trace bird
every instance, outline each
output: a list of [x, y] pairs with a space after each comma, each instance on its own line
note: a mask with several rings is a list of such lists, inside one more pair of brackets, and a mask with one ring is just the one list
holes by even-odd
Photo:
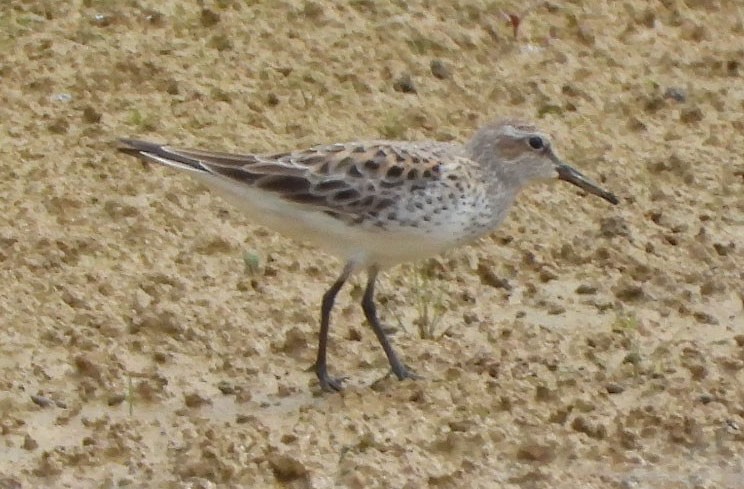
[[398, 379], [418, 379], [418, 375], [399, 358], [379, 320], [374, 299], [376, 281], [380, 272], [400, 263], [418, 261], [471, 242], [495, 230], [503, 221], [520, 191], [530, 183], [558, 179], [572, 184], [615, 205], [620, 202], [615, 195], [601, 188], [557, 156], [549, 136], [530, 123], [515, 119], [497, 119], [483, 125], [465, 142], [371, 140], [329, 144], [271, 154], [238, 154], [194, 149], [133, 139], [119, 139], [118, 150], [139, 159], [184, 171], [245, 212], [254, 223], [270, 228], [288, 237], [309, 243], [341, 259], [344, 264], [339, 275], [322, 296], [317, 355], [314, 367], [321, 390], [340, 391], [348, 377], [331, 375], [328, 368], [327, 355], [331, 314], [337, 294], [354, 273], [366, 271], [367, 278], [361, 304], [366, 319], [385, 353], [391, 369]]

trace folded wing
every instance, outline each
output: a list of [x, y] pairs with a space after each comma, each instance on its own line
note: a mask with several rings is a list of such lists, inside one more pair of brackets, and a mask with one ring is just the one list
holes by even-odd
[[396, 195], [421, 190], [443, 177], [441, 159], [435, 154], [412, 145], [405, 147], [400, 144], [383, 141], [318, 146], [302, 151], [270, 155], [236, 154], [189, 149], [137, 140], [121, 139], [118, 150], [145, 160], [191, 172], [206, 173], [270, 193], [290, 202], [318, 207], [328, 214], [346, 220], [357, 220], [374, 215], [395, 203]]

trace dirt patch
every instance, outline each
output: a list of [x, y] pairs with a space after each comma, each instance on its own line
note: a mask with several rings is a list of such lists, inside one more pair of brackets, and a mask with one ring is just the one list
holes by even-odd
[[[419, 2], [353, 1], [344, 6], [310, 1], [139, 2], [12, 0], [0, 6], [0, 182], [0, 272], [2, 276], [0, 346], [0, 487], [310, 487], [739, 488], [744, 480], [744, 217], [742, 10], [736, 1], [695, 2], [595, 1], [538, 4], [523, 17], [516, 40], [506, 16], [519, 2], [438, 1]], [[399, 382], [384, 377], [388, 367], [358, 308], [362, 283], [351, 285], [340, 297], [332, 331], [331, 367], [352, 376], [346, 393], [320, 396], [309, 368], [314, 358], [320, 297], [339, 271], [340, 263], [313, 249], [253, 226], [237, 211], [183, 175], [135, 162], [113, 151], [116, 137], [135, 136], [205, 148], [250, 151], [278, 151], [324, 142], [373, 138], [465, 140], [480, 123], [505, 114], [531, 119], [552, 133], [560, 155], [622, 198], [616, 208], [562, 185], [533, 187], [523, 195], [503, 227], [492, 236], [416, 267], [405, 265], [387, 272], [379, 288], [384, 320], [398, 329], [393, 342], [424, 380]], [[433, 337], [420, 340], [417, 327], [425, 302], [436, 321]]]

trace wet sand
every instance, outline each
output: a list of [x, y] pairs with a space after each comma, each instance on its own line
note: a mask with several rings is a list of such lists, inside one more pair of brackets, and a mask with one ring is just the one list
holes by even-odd
[[[165, 3], [12, 1], [0, 5], [0, 164], [2, 168], [0, 382], [0, 487], [323, 488], [327, 487], [712, 488], [740, 488], [744, 482], [744, 166], [743, 8], [734, 1], [697, 2], [591, 1], [541, 3], [524, 16], [516, 40], [503, 14], [519, 3], [349, 1], [347, 7], [312, 1]], [[258, 227], [188, 177], [116, 154], [114, 140], [121, 135], [229, 151], [278, 151], [328, 142], [370, 138], [466, 140], [477, 125], [506, 114], [535, 121], [553, 135], [558, 154], [622, 198], [616, 208], [564, 184], [534, 186], [522, 195], [503, 227], [489, 237], [421, 264], [399, 266], [383, 275], [379, 291], [382, 316], [402, 357], [425, 379], [401, 382], [386, 377], [387, 364], [358, 307], [363, 283], [359, 278], [340, 294], [331, 334], [330, 367], [351, 377], [344, 394], [322, 395], [309, 368], [314, 359], [320, 298], [342, 265], [321, 252]], [[434, 333], [421, 339], [425, 304]]]

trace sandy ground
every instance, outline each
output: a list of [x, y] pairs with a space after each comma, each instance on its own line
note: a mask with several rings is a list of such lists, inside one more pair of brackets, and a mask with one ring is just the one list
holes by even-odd
[[[74, 487], [509, 488], [744, 488], [744, 10], [738, 0], [663, 0], [533, 2], [515, 39], [503, 16], [521, 2], [465, 0], [320, 2], [223, 0], [198, 2], [9, 0], [0, 3], [0, 192], [0, 279], [0, 488]], [[357, 306], [362, 284], [359, 280], [340, 295], [332, 332], [331, 367], [351, 376], [344, 394], [322, 395], [309, 368], [314, 358], [320, 297], [341, 266], [321, 252], [259, 228], [184, 175], [139, 163], [114, 151], [115, 137], [131, 136], [224, 150], [271, 151], [358, 138], [466, 139], [477, 125], [502, 114], [532, 119], [554, 135], [560, 155], [622, 197], [617, 208], [563, 185], [533, 187], [523, 195], [503, 227], [488, 238], [418, 266], [402, 265], [383, 276], [379, 298], [399, 352], [425, 379], [415, 382], [386, 379], [387, 365]], [[421, 339], [425, 304], [435, 334]]]

